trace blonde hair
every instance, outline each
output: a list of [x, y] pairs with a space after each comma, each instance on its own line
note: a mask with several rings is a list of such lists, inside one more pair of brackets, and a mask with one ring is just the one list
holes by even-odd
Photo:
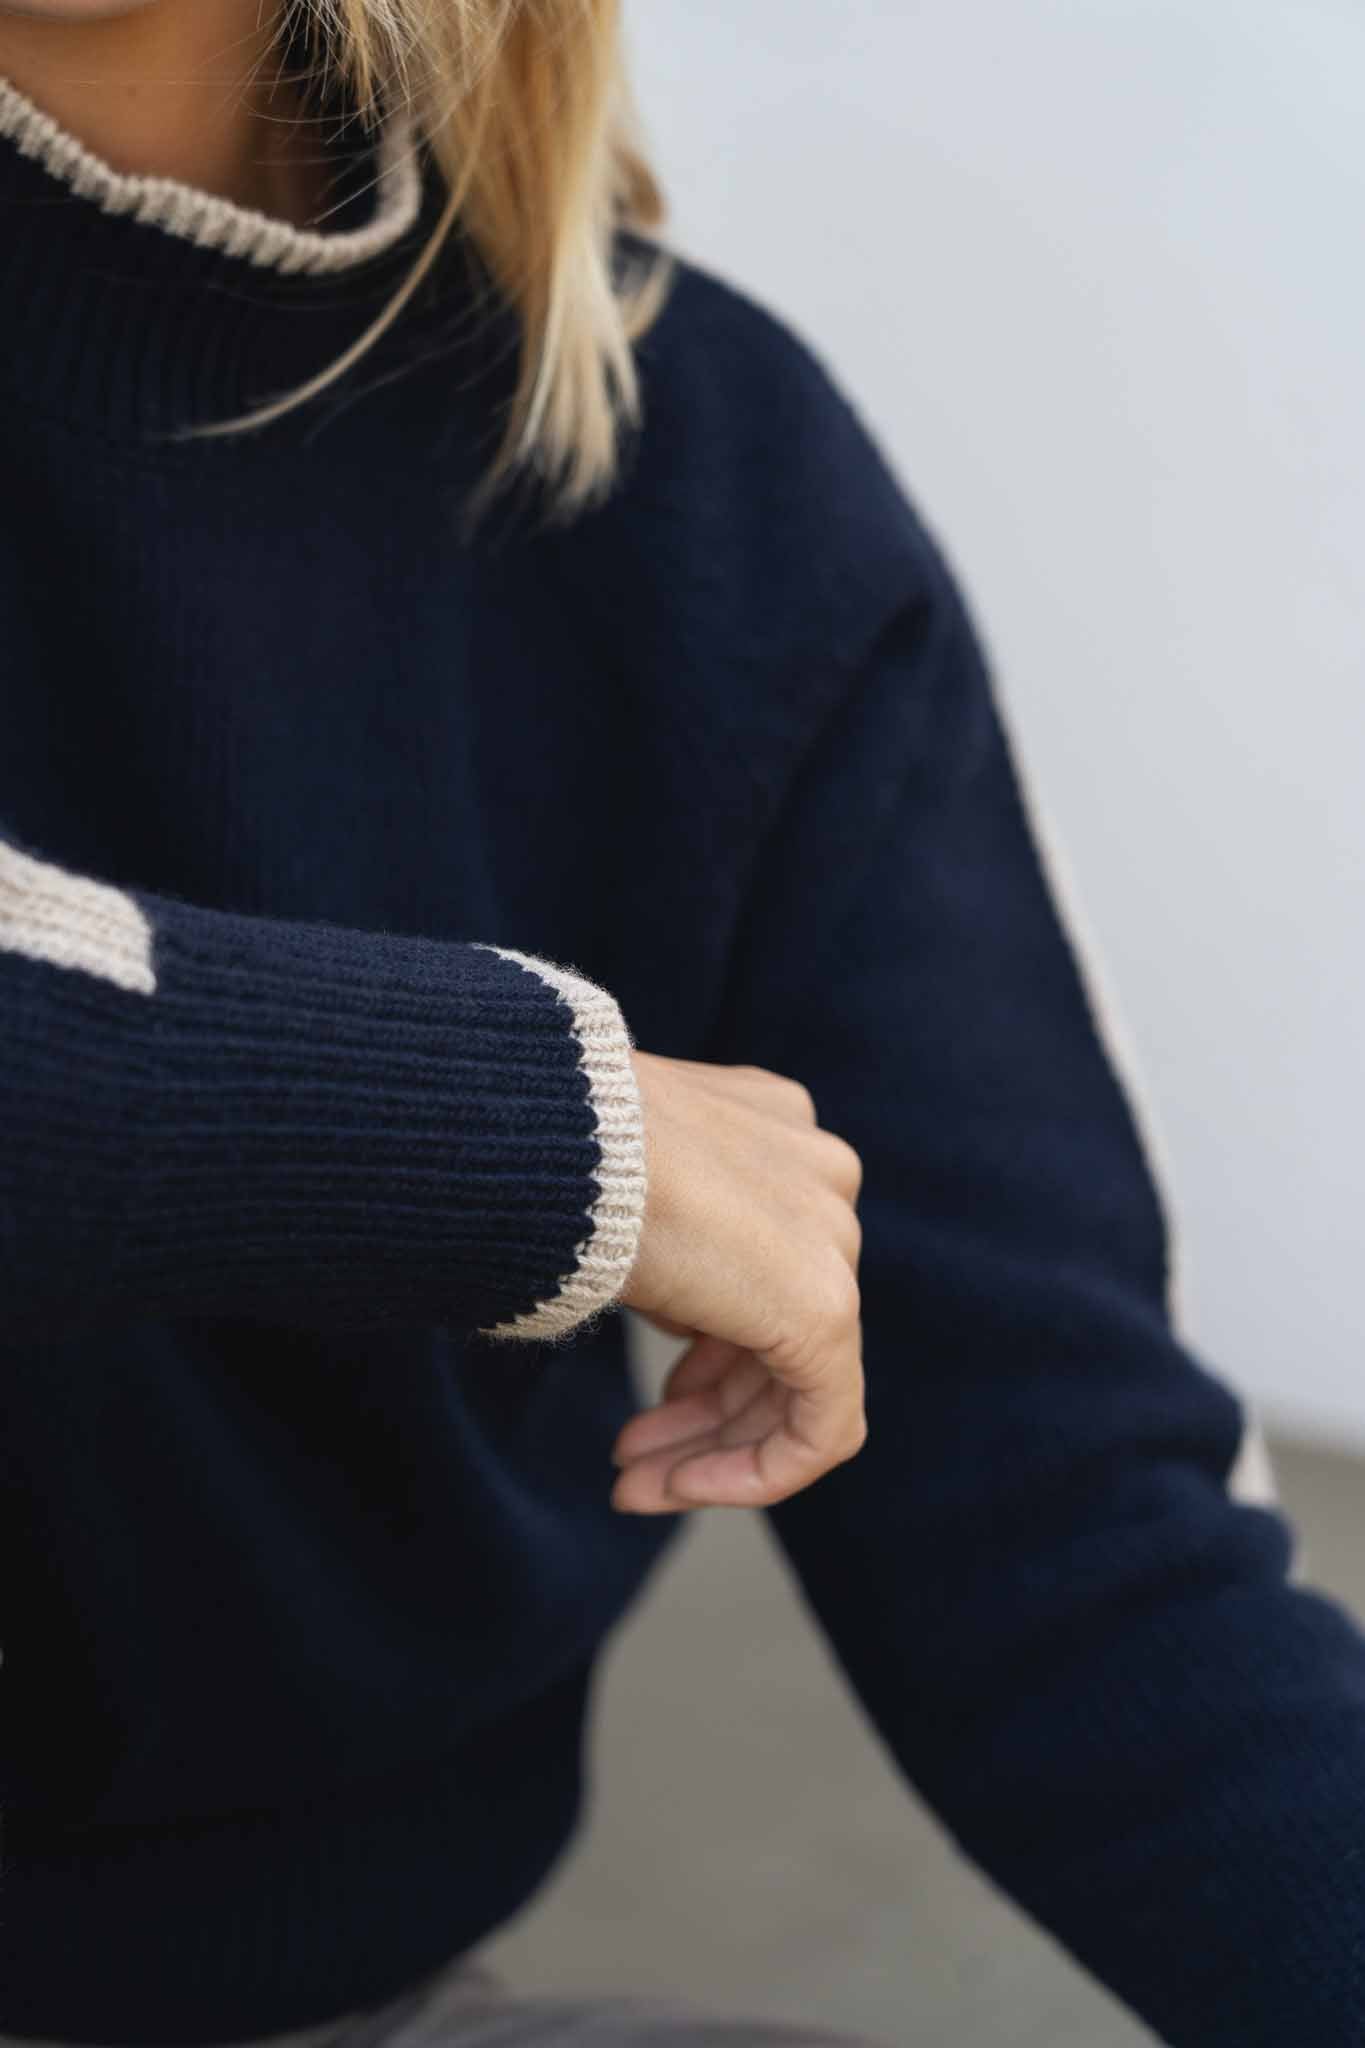
[[608, 493], [617, 471], [622, 427], [639, 421], [641, 403], [633, 346], [658, 316], [673, 276], [673, 260], [655, 243], [645, 264], [620, 264], [613, 236], [618, 225], [648, 235], [666, 216], [662, 191], [643, 153], [621, 45], [620, 0], [282, 0], [281, 33], [300, 18], [324, 74], [344, 82], [365, 125], [372, 128], [400, 102], [435, 161], [446, 196], [436, 227], [400, 287], [368, 328], [342, 355], [299, 388], [244, 418], [190, 430], [195, 435], [244, 431], [299, 406], [340, 377], [396, 319], [458, 221], [466, 232], [494, 290], [517, 316], [519, 372], [501, 441], [468, 509], [472, 518], [513, 473], [530, 473], [548, 485], [550, 517], [567, 517]]

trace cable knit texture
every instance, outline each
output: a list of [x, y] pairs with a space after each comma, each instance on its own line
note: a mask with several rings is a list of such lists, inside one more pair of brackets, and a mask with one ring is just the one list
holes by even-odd
[[1174, 1228], [1110, 993], [1082, 956], [1079, 908], [1022, 777], [980, 633], [941, 547], [826, 368], [782, 322], [687, 262], [639, 355], [644, 416], [613, 494], [568, 524], [514, 493], [470, 536], [459, 517], [498, 440], [516, 377], [515, 335], [463, 237], [446, 247], [377, 346], [323, 394], [246, 435], [183, 438], [315, 375], [387, 305], [443, 204], [429, 159], [411, 211], [406, 135], [326, 127], [337, 161], [322, 238], [115, 174], [0, 94], [0, 945], [0, 2039], [186, 2048], [321, 2026], [384, 2004], [521, 1911], [568, 1848], [585, 1806], [593, 1673], [681, 1521], [613, 1511], [613, 1443], [639, 1404], [620, 1314], [647, 1193], [633, 1050], [789, 1073], [862, 1157], [860, 1278], [869, 1439], [857, 1456], [764, 1516], [871, 1729], [965, 1854], [1175, 2048], [1359, 2048], [1365, 2027], [1365, 1642], [1354, 1620], [1303, 1583], [1242, 1403], [1183, 1337]]

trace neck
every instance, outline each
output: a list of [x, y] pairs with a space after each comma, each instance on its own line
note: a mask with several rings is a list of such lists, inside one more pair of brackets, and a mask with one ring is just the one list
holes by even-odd
[[301, 227], [316, 218], [324, 202], [317, 143], [311, 145], [296, 83], [278, 73], [279, 0], [149, 0], [117, 12], [59, 18], [6, 6], [0, 1], [0, 73], [116, 171], [175, 179]]

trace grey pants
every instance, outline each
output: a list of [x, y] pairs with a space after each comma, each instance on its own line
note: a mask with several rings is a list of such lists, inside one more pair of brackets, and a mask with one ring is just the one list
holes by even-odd
[[322, 2026], [273, 2036], [249, 2048], [887, 2048], [867, 2037], [797, 2024], [725, 2015], [704, 2005], [631, 1995], [552, 1996], [518, 1994], [489, 1968], [472, 1957], [459, 1957], [398, 1998], [381, 2007], [351, 2014]]
[[[887, 2044], [847, 2032], [743, 2016], [731, 2017], [704, 2005], [633, 1995], [556, 1996], [516, 1994], [486, 1965], [470, 1956], [461, 1956], [384, 2006], [357, 2011], [315, 2026], [264, 2036], [232, 2048], [887, 2048]], [[0, 2033], [0, 2048], [59, 2048], [59, 2044]]]

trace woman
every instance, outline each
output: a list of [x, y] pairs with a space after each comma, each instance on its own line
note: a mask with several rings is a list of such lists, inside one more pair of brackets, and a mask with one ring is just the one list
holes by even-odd
[[[31, 0], [0, 8], [0, 403], [8, 484], [0, 548], [0, 1400], [3, 1404], [0, 2019], [7, 2040], [210, 2043], [292, 2033], [312, 2041], [813, 2044], [833, 2037], [658, 2000], [520, 2000], [479, 1963], [478, 1943], [529, 1899], [574, 1835], [596, 1656], [691, 1506], [760, 1507], [880, 1736], [968, 1853], [1168, 2040], [1198, 2048], [1357, 2041], [1365, 2014], [1365, 1653], [1349, 1618], [1289, 1580], [1286, 1524], [1236, 1487], [1242, 1413], [1175, 1333], [1161, 1195], [1042, 868], [975, 624], [949, 563], [847, 400], [796, 335], [657, 239], [663, 205], [629, 121], [612, 0]], [[620, 1307], [690, 1340], [655, 1409], [637, 1413]]]

